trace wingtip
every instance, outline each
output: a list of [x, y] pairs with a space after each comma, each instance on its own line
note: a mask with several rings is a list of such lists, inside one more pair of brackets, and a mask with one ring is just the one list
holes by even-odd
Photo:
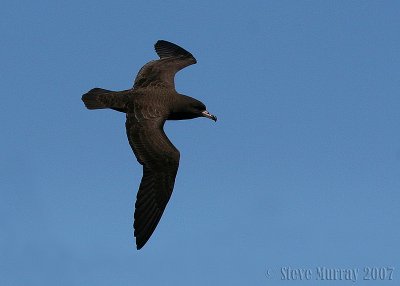
[[141, 250], [147, 242], [149, 240], [138, 239], [136, 236], [136, 248], [137, 250]]
[[183, 48], [171, 42], [164, 40], [158, 40], [154, 45], [155, 50], [157, 54], [158, 54], [160, 58], [170, 57], [179, 56], [185, 56], [193, 58], [195, 62], [197, 62], [193, 55], [189, 52]]

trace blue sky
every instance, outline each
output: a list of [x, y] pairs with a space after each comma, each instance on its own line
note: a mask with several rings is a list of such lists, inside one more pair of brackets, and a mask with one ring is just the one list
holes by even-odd
[[[400, 59], [400, 5], [397, 1], [202, 1], [46, 1], [5, 1], [0, 12], [1, 106], [0, 179], [0, 285], [313, 285], [317, 277], [316, 268], [359, 269], [357, 285], [393, 285], [399, 282], [400, 200]], [[87, 111], [80, 100], [82, 94], [94, 87], [118, 90], [130, 88], [139, 68], [148, 61], [157, 58], [152, 46], [159, 38], [175, 42], [194, 54], [199, 63], [180, 72], [176, 78], [177, 91], [201, 99], [220, 120], [216, 123], [203, 119], [166, 123], [166, 132], [181, 154], [181, 162], [173, 196], [159, 225], [147, 245], [140, 252], [135, 249], [132, 227], [133, 207], [142, 172], [126, 140], [123, 114], [111, 111]], [[312, 281], [282, 281], [283, 267], [312, 270]], [[395, 268], [391, 281], [364, 281], [366, 268]], [[336, 280], [325, 284], [342, 285], [352, 282]]]

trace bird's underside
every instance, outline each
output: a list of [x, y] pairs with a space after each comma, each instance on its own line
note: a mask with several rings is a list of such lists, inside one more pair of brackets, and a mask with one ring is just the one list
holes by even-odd
[[134, 234], [136, 238], [137, 249], [142, 248], [146, 243], [154, 231], [163, 213], [172, 193], [176, 176], [178, 169], [180, 156], [179, 152], [164, 133], [163, 127], [166, 119], [188, 119], [203, 116], [216, 121], [216, 117], [208, 113], [201, 102], [189, 97], [178, 94], [175, 90], [174, 75], [181, 69], [196, 62], [195, 58], [188, 52], [175, 44], [165, 41], [158, 41], [155, 45], [156, 52], [160, 56], [159, 60], [152, 61], [143, 66], [135, 80], [134, 87], [128, 90], [117, 92], [96, 88], [83, 95], [82, 99], [88, 109], [98, 109], [107, 108], [126, 113], [126, 130], [129, 143], [138, 161], [143, 167], [143, 176], [139, 188], [135, 205], [134, 222]]

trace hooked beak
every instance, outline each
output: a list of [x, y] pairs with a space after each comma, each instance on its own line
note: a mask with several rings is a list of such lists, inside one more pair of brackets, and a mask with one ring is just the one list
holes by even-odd
[[217, 117], [216, 116], [211, 114], [206, 110], [201, 113], [203, 117], [205, 117], [215, 121], [215, 122], [217, 121]]

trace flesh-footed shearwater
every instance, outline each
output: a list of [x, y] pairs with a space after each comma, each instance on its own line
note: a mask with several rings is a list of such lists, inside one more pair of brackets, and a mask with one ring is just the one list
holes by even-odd
[[112, 91], [99, 88], [94, 88], [81, 97], [87, 109], [102, 109], [107, 108], [126, 113], [126, 130], [129, 143], [138, 161], [143, 167], [143, 176], [139, 188], [135, 205], [134, 222], [134, 233], [137, 249], [141, 249], [149, 239], [158, 224], [172, 193], [179, 164], [180, 153], [170, 141], [164, 132], [163, 127], [166, 120], [179, 120], [205, 117], [217, 121], [216, 117], [208, 112], [205, 105], [200, 101], [185, 95], [180, 94], [175, 90], [174, 77], [178, 71], [197, 62], [193, 55], [177, 45], [160, 39], [155, 45], [155, 50], [160, 59], [151, 61], [144, 65], [140, 70], [137, 75], [132, 88], [124, 91]]

